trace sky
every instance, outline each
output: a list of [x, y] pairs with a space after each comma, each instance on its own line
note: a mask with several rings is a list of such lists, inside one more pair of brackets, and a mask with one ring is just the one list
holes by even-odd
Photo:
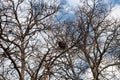
[[[82, 0], [66, 0], [66, 3], [67, 1], [69, 5], [70, 4], [72, 6], [77, 6], [75, 5], [81, 3], [79, 2], [84, 0]], [[111, 2], [116, 5], [120, 5], [120, 0], [104, 0], [105, 3], [107, 3]], [[87, 0], [89, 1], [91, 0]], [[64, 1], [65, 1], [65, 0], [64, 0]]]
[[[120, 0], [111, 0], [112, 1], [112, 3], [115, 6], [112, 8], [112, 11], [111, 11], [110, 16], [111, 16], [111, 18], [120, 19]], [[76, 7], [80, 4], [80, 0], [64, 0], [65, 1], [65, 4], [64, 5], [65, 5], [65, 7], [67, 7], [67, 9], [73, 9]], [[114, 70], [116, 73], [115, 73], [117, 77], [119, 80], [120, 76], [119, 76], [119, 72], [118, 72], [116, 67], [110, 67], [108, 69], [105, 70], [111, 71], [110, 70]], [[88, 80], [88, 78], [91, 78], [93, 76], [90, 74], [91, 71], [90, 70], [89, 68], [87, 72], [88, 74], [87, 74], [87, 77], [86, 76], [84, 77], [85, 80]], [[104, 3], [109, 4], [110, 3], [110, 0], [104, 0]], [[69, 15], [66, 16], [69, 18], [71, 17], [71, 20], [73, 17], [71, 17], [72, 16], [72, 13], [69, 13]], [[112, 76], [112, 73], [109, 73], [110, 74], [110, 76], [106, 76], [110, 78]], [[111, 80], [115, 80], [115, 79], [111, 79]], [[105, 64], [107, 64], [106, 62]], [[107, 74], [107, 72], [105, 74]], [[90, 2], [90, 0], [89, 1]], [[68, 19], [67, 20], [68, 20]], [[85, 78], [86, 77], [86, 78]], [[87, 79], [86, 79], [87, 78]], [[117, 80], [117, 79], [116, 80]]]
[[[120, 19], [120, 0], [104, 0], [104, 3], [108, 4], [111, 3], [115, 6], [112, 8], [112, 12], [110, 14], [111, 17], [114, 18]], [[78, 6], [79, 5], [81, 5], [81, 1], [84, 1], [82, 0], [60, 0], [64, 3], [64, 8], [65, 6], [66, 10], [70, 10], [71, 9], [72, 10]], [[72, 13], [69, 13], [69, 15], [65, 16], [70, 18], [70, 16], [72, 16]], [[90, 4], [91, 2], [91, 0], [87, 0], [89, 1]], [[73, 18], [74, 17], [72, 17], [72, 18]]]
[[[119, 18], [120, 20], [120, 0], [112, 0], [112, 3], [115, 5], [113, 9], [112, 8], [111, 16], [113, 16], [115, 18]], [[80, 0], [60, 0], [64, 2], [64, 7], [66, 7], [66, 13], [67, 11], [67, 10], [72, 9], [73, 9], [78, 5], [80, 4]], [[65, 19], [69, 18], [73, 19], [74, 18], [72, 12], [70, 12], [69, 15], [65, 16], [68, 17]], [[109, 3], [110, 0], [104, 0], [105, 3]], [[62, 13], [61, 16], [63, 16]], [[89, 1], [90, 3], [90, 0]]]

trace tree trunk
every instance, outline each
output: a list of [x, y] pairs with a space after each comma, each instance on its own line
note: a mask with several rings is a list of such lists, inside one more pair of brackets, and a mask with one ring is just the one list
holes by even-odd
[[98, 68], [96, 67], [95, 67], [92, 69], [94, 80], [99, 80], [98, 76], [99, 76], [98, 72]]
[[21, 76], [22, 80], [24, 80], [25, 70], [25, 63], [26, 65], [25, 60], [25, 55], [24, 50], [25, 52], [24, 47], [24, 46], [23, 42], [25, 41], [22, 41], [21, 48]]

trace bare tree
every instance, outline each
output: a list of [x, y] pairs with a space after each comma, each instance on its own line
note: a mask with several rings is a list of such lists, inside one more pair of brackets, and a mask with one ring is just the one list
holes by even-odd
[[[119, 30], [119, 26], [118, 25], [117, 20], [115, 20], [108, 18], [111, 11], [111, 9], [108, 9], [107, 6], [102, 1], [98, 0], [94, 0], [92, 5], [90, 4], [86, 1], [84, 2], [83, 6], [81, 6], [79, 7], [77, 12], [76, 13], [76, 22], [79, 35], [83, 38], [78, 38], [78, 44], [76, 45], [81, 52], [80, 53], [84, 55], [87, 62], [88, 63], [91, 70], [92, 75], [94, 80], [105, 79], [110, 79], [106, 74], [105, 76], [103, 71], [107, 68], [111, 66], [115, 67], [120, 64], [117, 58], [115, 57], [116, 53], [115, 54], [116, 49], [112, 49], [110, 48], [114, 46], [119, 47], [119, 46], [114, 45], [115, 39]], [[108, 70], [108, 74], [110, 73]], [[112, 78], [114, 78], [113, 76]], [[107, 62], [109, 63], [106, 63]]]
[[[109, 80], [114, 78], [117, 79], [118, 77], [115, 72], [116, 72], [115, 69], [120, 64], [119, 61], [119, 48], [118, 44], [119, 44], [118, 40], [119, 32], [119, 27], [118, 20], [112, 19], [110, 17], [109, 19], [112, 7], [112, 5], [110, 9], [105, 3], [104, 5], [103, 1], [97, 0], [93, 0], [92, 3], [93, 4], [90, 4], [86, 1], [83, 2], [83, 6], [80, 5], [76, 11], [75, 14], [75, 20], [71, 21], [63, 22], [62, 24], [58, 24], [58, 27], [53, 31], [51, 32], [55, 32], [55, 37], [58, 36], [58, 38], [61, 37], [63, 38], [67, 45], [67, 47], [66, 49], [61, 51], [58, 56], [57, 55], [53, 61], [55, 63], [57, 67], [54, 73], [57, 73], [56, 76], [62, 76], [56, 79], [73, 80], [77, 80], [82, 79], [81, 75], [87, 73], [87, 70], [91, 69], [90, 70], [92, 77], [92, 79], [97, 80], [102, 79]], [[76, 67], [76, 62], [74, 62], [75, 60], [79, 62], [77, 63], [80, 65]], [[84, 62], [84, 64], [79, 64], [80, 63], [81, 63]], [[79, 70], [79, 72], [78, 72], [75, 70]], [[119, 74], [119, 73], [120, 72], [116, 73]], [[67, 70], [66, 68], [67, 65]], [[83, 69], [82, 67], [83, 65]]]
[[45, 49], [44, 43], [42, 43], [39, 35], [43, 32], [50, 29], [50, 27], [54, 20], [54, 17], [57, 12], [59, 8], [59, 4], [58, 1], [54, 0], [48, 1], [38, 0], [34, 1], [30, 0], [20, 0], [16, 1], [10, 0], [2, 0], [0, 3], [1, 6], [0, 7], [1, 12], [0, 13], [0, 45], [1, 59], [0, 59], [2, 63], [0, 63], [3, 68], [3, 71], [0, 71], [1, 73], [0, 73], [5, 79], [6, 80], [11, 79], [16, 80], [14, 79], [26, 80], [24, 79], [38, 80], [36, 79], [40, 76], [39, 72], [42, 66], [43, 62], [44, 61], [49, 50], [45, 53], [42, 53], [42, 49]]
[[[109, 15], [111, 11], [101, 0], [91, 0], [93, 4], [89, 4], [87, 0], [83, 0], [83, 5], [78, 7], [74, 12], [75, 19], [66, 21], [57, 19], [55, 15], [60, 16], [56, 13], [62, 8], [60, 5], [60, 1], [54, 0], [34, 0], [36, 1], [30, 0], [19, 0], [15, 1], [11, 0], [2, 0], [0, 3], [0, 79], [7, 80], [13, 79], [14, 80], [28, 80], [26, 79], [35, 80], [80, 80], [84, 79], [88, 80], [88, 74], [92, 75], [92, 79], [97, 80], [109, 80], [113, 78], [117, 79], [117, 75], [115, 75], [115, 70], [108, 70], [108, 68], [119, 68], [120, 62], [119, 64], [120, 59], [119, 46], [119, 25], [117, 20], [109, 19]], [[112, 72], [115, 76], [111, 75]]]

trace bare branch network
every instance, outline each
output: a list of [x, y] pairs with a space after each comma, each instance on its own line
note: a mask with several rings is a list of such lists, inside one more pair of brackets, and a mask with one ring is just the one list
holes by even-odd
[[[82, 0], [79, 6], [75, 9], [71, 11], [68, 9], [64, 9], [67, 8], [63, 2], [59, 0], [0, 0], [0, 80], [116, 80], [120, 79], [120, 40], [120, 23], [118, 19], [110, 18], [110, 14], [113, 6], [108, 7], [102, 0], [91, 0], [92, 4], [91, 4], [86, 0]], [[66, 18], [66, 14], [67, 15], [72, 12], [72, 16], [68, 16], [73, 18], [72, 19]]]

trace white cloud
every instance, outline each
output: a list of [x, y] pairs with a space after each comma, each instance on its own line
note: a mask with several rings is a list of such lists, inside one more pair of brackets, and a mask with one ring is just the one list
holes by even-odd
[[75, 7], [80, 4], [80, 0], [67, 0], [68, 4], [73, 7]]
[[[109, 17], [116, 19], [120, 19], [120, 5], [115, 5], [111, 12]], [[82, 5], [82, 1], [85, 1], [83, 0], [67, 0], [68, 4], [68, 7], [70, 7], [74, 8], [78, 6], [78, 5]], [[104, 3], [108, 3], [112, 0], [104, 0]], [[88, 2], [91, 6], [92, 5], [92, 1], [90, 0], [88, 0]]]
[[[84, 1], [85, 0], [67, 0], [68, 4], [73, 7], [77, 7], [79, 4], [79, 6], [83, 5]], [[92, 0], [88, 0], [88, 4], [91, 5], [93, 4]]]
[[110, 12], [110, 17], [116, 19], [120, 19], [120, 5], [115, 5], [117, 6], [114, 6], [111, 13]]

